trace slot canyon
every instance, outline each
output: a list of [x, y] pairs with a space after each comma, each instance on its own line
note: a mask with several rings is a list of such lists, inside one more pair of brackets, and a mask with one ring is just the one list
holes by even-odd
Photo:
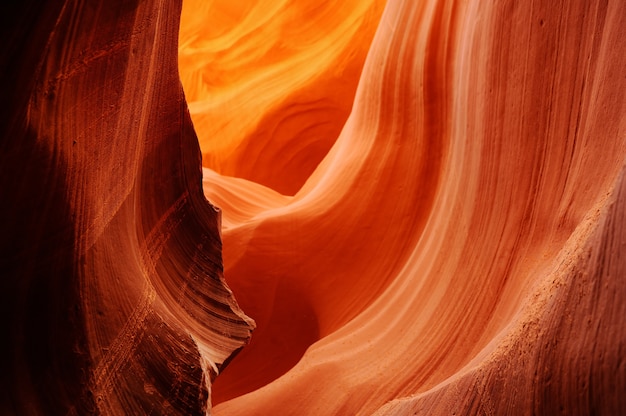
[[547, 415], [626, 414], [626, 7], [618, 0], [325, 0], [92, 0], [25, 0], [5, 7], [2, 26], [2, 102], [0, 147], [1, 415]]

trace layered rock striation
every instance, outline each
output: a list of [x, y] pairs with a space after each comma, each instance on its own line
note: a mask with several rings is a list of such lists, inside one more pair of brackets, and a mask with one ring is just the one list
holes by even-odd
[[175, 1], [73, 2], [50, 1], [43, 6], [27, 1], [7, 12], [10, 22], [3, 26], [2, 89], [4, 95], [0, 160], [2, 197], [0, 249], [2, 361], [0, 414], [95, 414], [204, 414], [208, 408], [210, 381], [233, 352], [248, 342], [253, 323], [237, 306], [222, 277], [222, 261], [218, 211], [204, 199], [201, 184], [200, 152], [177, 73], [177, 35], [181, 4]]

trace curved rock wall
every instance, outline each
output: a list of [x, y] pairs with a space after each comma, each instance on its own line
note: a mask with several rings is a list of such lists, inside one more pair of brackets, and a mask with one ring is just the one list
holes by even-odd
[[248, 341], [253, 322], [240, 311], [222, 280], [219, 214], [202, 195], [200, 153], [177, 74], [177, 35], [181, 5], [174, 1], [114, 2], [46, 2], [45, 8], [28, 1], [8, 12], [12, 20], [2, 27], [10, 41], [3, 56], [3, 91], [7, 92], [2, 118], [1, 186], [2, 192], [0, 269], [2, 273], [2, 396], [1, 414], [203, 414], [207, 408], [210, 382], [229, 355]]

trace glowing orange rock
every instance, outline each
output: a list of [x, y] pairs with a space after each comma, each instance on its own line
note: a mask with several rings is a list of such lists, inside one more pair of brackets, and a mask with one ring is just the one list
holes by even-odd
[[335, 0], [322, 2], [294, 0], [235, 2], [231, 0], [186, 0], [183, 4], [179, 52], [181, 79], [203, 153], [203, 165], [223, 174], [251, 180], [292, 196], [306, 180], [334, 142], [350, 111], [361, 68], [384, 5], [385, 0]]

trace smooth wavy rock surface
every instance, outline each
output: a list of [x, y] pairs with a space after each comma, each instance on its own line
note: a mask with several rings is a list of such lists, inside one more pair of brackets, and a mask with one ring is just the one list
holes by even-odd
[[223, 281], [219, 213], [207, 203], [202, 192], [200, 153], [177, 73], [177, 39], [181, 5], [175, 1], [128, 1], [74, 2], [47, 1], [45, 6], [29, 1], [8, 9], [3, 29], [2, 80], [3, 102], [0, 163], [2, 196], [0, 238], [2, 364], [0, 415], [83, 415], [204, 414], [208, 408], [210, 382], [224, 362], [247, 341], [254, 323], [241, 312]]
[[[626, 157], [626, 10], [620, 2], [592, 1], [551, 2], [415, 1], [389, 0], [364, 63], [350, 115], [332, 148], [294, 196], [245, 177], [232, 178], [205, 168], [204, 193], [224, 210], [224, 260], [226, 276], [243, 309], [259, 324], [251, 341], [215, 381], [213, 393], [216, 415], [558, 414], [625, 413], [626, 278], [623, 169]], [[240, 148], [224, 140], [224, 157], [241, 166], [281, 170], [292, 156], [281, 145], [266, 139], [262, 157], [231, 158]]]

